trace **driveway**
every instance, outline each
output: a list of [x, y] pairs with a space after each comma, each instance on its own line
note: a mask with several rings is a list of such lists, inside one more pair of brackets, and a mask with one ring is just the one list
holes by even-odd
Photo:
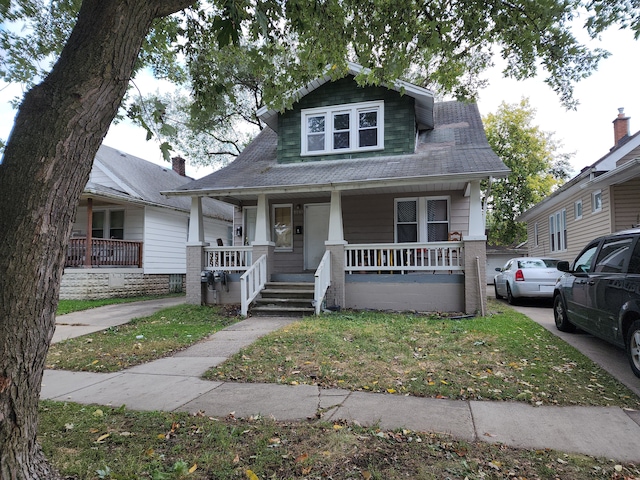
[[[640, 397], [640, 379], [632, 373], [628, 360], [624, 351], [602, 340], [580, 330], [573, 333], [568, 333], [557, 330], [554, 320], [551, 300], [528, 300], [511, 307], [524, 314], [550, 331], [577, 349], [596, 363]], [[494, 291], [488, 288], [492, 297]]]

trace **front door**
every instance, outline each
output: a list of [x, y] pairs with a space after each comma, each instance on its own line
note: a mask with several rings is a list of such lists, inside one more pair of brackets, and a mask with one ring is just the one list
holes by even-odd
[[326, 249], [325, 242], [328, 238], [330, 208], [330, 204], [307, 204], [304, 208], [304, 266], [305, 270], [315, 270], [318, 266]]

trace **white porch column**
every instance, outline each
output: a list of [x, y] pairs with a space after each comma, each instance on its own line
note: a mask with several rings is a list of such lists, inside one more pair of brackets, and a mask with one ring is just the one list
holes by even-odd
[[271, 243], [271, 231], [269, 219], [269, 206], [265, 194], [259, 194], [258, 197], [257, 207], [256, 228], [254, 243], [260, 245]]
[[202, 209], [202, 198], [195, 196], [191, 198], [191, 205], [189, 226], [188, 239], [188, 245], [204, 245], [204, 231]]
[[483, 214], [481, 197], [480, 182], [479, 180], [470, 182], [469, 187], [469, 225], [468, 236], [465, 237], [465, 240], [486, 240], [485, 227], [483, 220]]
[[343, 223], [341, 201], [341, 191], [332, 191], [331, 195], [330, 212], [328, 238], [328, 243], [333, 244], [340, 243], [344, 243]]

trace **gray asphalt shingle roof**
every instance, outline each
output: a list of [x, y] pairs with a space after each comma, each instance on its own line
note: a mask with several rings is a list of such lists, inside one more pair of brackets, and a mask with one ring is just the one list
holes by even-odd
[[276, 158], [277, 134], [267, 126], [230, 165], [207, 176], [176, 188], [174, 192], [217, 191], [261, 188], [266, 190], [279, 187], [311, 185], [332, 185], [351, 182], [362, 183], [378, 181], [412, 179], [430, 177], [436, 179], [452, 176], [483, 174], [503, 177], [510, 171], [492, 150], [487, 142], [477, 105], [452, 101], [436, 103], [434, 107], [434, 129], [420, 133], [416, 152], [412, 154], [352, 159], [278, 164]]
[[[105, 166], [123, 187], [122, 189], [98, 184], [90, 181], [85, 187], [85, 191], [120, 198], [124, 200], [166, 207], [189, 212], [191, 207], [191, 200], [186, 197], [169, 197], [162, 195], [161, 191], [177, 189], [192, 179], [181, 176], [172, 169], [169, 163], [166, 167], [155, 164], [108, 146], [102, 145], [95, 156], [95, 160]], [[233, 208], [227, 204], [207, 198], [203, 203], [203, 213], [208, 216], [229, 221], [233, 220]]]

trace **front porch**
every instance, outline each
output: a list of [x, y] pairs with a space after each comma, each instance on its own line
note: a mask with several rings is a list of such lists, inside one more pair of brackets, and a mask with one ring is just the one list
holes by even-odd
[[[398, 227], [394, 227], [394, 198], [407, 199], [396, 194], [350, 196], [343, 202], [343, 191], [326, 192], [329, 198], [316, 195], [313, 199], [300, 197], [286, 199], [291, 206], [291, 219], [280, 220], [277, 230], [274, 224], [274, 208], [282, 207], [284, 200], [274, 195], [258, 194], [253, 207], [255, 223], [248, 226], [243, 211], [239, 207], [234, 226], [236, 245], [210, 247], [199, 238], [198, 223], [200, 197], [192, 197], [191, 227], [188, 247], [187, 300], [192, 303], [241, 303], [243, 315], [249, 314], [249, 306], [269, 281], [279, 278], [305, 276], [307, 281], [315, 285], [313, 305], [317, 314], [324, 308], [339, 308], [463, 312], [469, 314], [484, 312], [486, 250], [478, 181], [464, 189], [459, 189], [457, 193], [447, 192], [447, 208], [445, 229], [434, 230], [441, 237], [460, 229], [458, 240], [423, 241], [398, 241]], [[311, 212], [319, 219], [322, 205], [326, 205], [326, 228], [322, 230], [309, 221]], [[366, 235], [372, 240], [366, 243], [357, 241], [370, 221], [377, 222], [376, 230], [383, 232]], [[322, 248], [315, 261], [309, 252], [318, 246]], [[202, 272], [225, 272], [209, 276]], [[390, 236], [394, 242], [383, 241]], [[248, 229], [253, 237], [248, 240]], [[377, 218], [367, 219], [375, 213]], [[461, 218], [458, 211], [465, 212]], [[349, 219], [343, 229], [345, 218]]]

